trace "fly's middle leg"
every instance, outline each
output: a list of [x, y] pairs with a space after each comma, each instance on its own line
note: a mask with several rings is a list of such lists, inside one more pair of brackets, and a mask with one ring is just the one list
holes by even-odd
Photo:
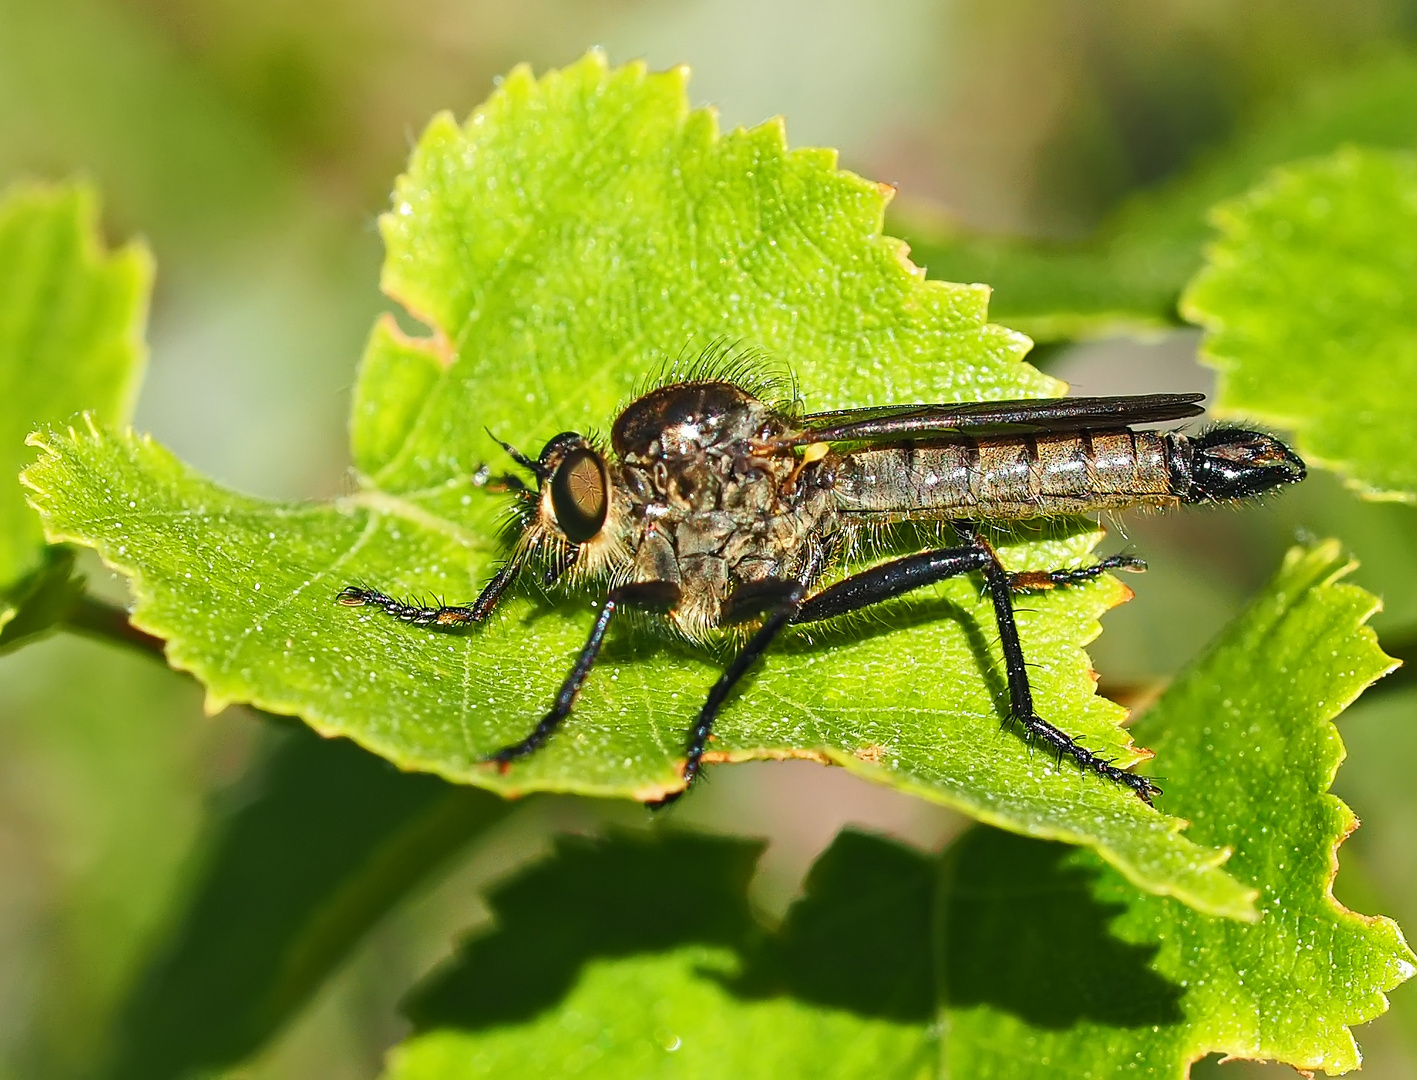
[[729, 600], [724, 613], [724, 622], [742, 622], [762, 615], [762, 623], [713, 686], [690, 732], [682, 774], [685, 787], [647, 804], [653, 809], [663, 808], [678, 800], [691, 786], [702, 767], [702, 759], [718, 713], [734, 687], [761, 657], [771, 643], [800, 611], [805, 588], [800, 582], [770, 578], [739, 589]]
[[525, 738], [519, 742], [504, 747], [485, 759], [505, 771], [512, 761], [530, 754], [542, 747], [569, 714], [576, 698], [596, 661], [613, 618], [623, 608], [629, 607], [660, 613], [670, 610], [678, 603], [681, 596], [679, 586], [671, 582], [651, 581], [623, 585], [609, 591], [599, 610], [591, 631], [574, 664], [555, 697], [552, 707]]

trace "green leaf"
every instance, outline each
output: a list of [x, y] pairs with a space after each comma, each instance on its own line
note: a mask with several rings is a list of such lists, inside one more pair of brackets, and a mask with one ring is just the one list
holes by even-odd
[[1344, 751], [1330, 720], [1390, 664], [1364, 624], [1377, 601], [1338, 579], [1350, 569], [1334, 543], [1293, 551], [1270, 586], [1157, 705], [1145, 722], [1172, 762], [1166, 799], [1189, 814], [1210, 841], [1235, 846], [1234, 865], [1261, 889], [1264, 918], [1252, 926], [1202, 915], [1173, 900], [1141, 893], [1090, 852], [985, 828], [973, 829], [937, 859], [850, 831], [839, 836], [809, 872], [803, 894], [774, 931], [754, 923], [743, 899], [757, 844], [672, 834], [560, 842], [554, 858], [495, 890], [489, 901], [495, 920], [416, 990], [407, 1008], [416, 1033], [391, 1054], [387, 1080], [450, 1080], [523, 1075], [761, 1077], [825, 1075], [1013, 1077], [1183, 1075], [1189, 1063], [1213, 1051], [1341, 1072], [1357, 1063], [1350, 1027], [1382, 1012], [1385, 992], [1413, 973], [1413, 957], [1393, 922], [1347, 911], [1332, 898], [1337, 846], [1357, 822], [1327, 790]]
[[1196, 167], [1158, 189], [1138, 194], [1104, 222], [1094, 237], [1081, 244], [1042, 243], [976, 236], [902, 219], [897, 225], [910, 241], [913, 258], [933, 274], [955, 280], [989, 282], [993, 287], [992, 314], [1042, 341], [1071, 340], [1177, 324], [1176, 303], [1187, 280], [1201, 267], [1203, 246], [1208, 236], [1206, 213], [1217, 201], [1238, 195], [1260, 181], [1273, 167], [1300, 157], [1328, 153], [1349, 142], [1378, 147], [1417, 148], [1417, 57], [1390, 57], [1311, 88], [1239, 134], [1231, 144], [1204, 158]]
[[607, 841], [561, 839], [554, 859], [496, 890], [489, 899], [498, 926], [464, 945], [456, 959], [416, 991], [409, 1008], [417, 1033], [391, 1054], [388, 1080], [460, 1080], [464, 1078], [568, 1075], [591, 1077], [927, 1077], [935, 1074], [939, 1035], [930, 1022], [934, 1001], [927, 939], [934, 868], [929, 859], [876, 838], [844, 832], [818, 861], [779, 932], [768, 934], [751, 918], [745, 893], [761, 844], [667, 832], [651, 839], [622, 834]]
[[295, 728], [246, 782], [250, 790], [208, 840], [203, 869], [179, 918], [157, 948], [120, 1018], [114, 1059], [105, 1075], [159, 1080], [238, 1063], [295, 1013], [363, 935], [399, 898], [453, 853], [506, 815], [509, 804], [484, 792], [447, 785], [431, 776], [406, 774], [344, 740], [326, 742], [305, 728]]
[[[61, 422], [85, 408], [108, 423], [126, 423], [134, 404], [145, 358], [143, 335], [152, 270], [147, 249], [135, 242], [110, 255], [102, 248], [95, 195], [86, 186], [17, 186], [0, 199], [0, 398], [5, 404], [0, 410], [0, 596], [19, 586], [21, 592], [33, 591], [34, 582], [21, 584], [39, 573], [45, 557], [43, 530], [14, 477], [28, 459], [23, 440], [38, 424]], [[0, 600], [0, 627], [14, 615], [17, 599]]]
[[1310, 460], [1345, 474], [1354, 486], [1380, 497], [1417, 500], [1417, 435], [1412, 422], [1417, 376], [1417, 156], [1349, 148], [1330, 157], [1282, 169], [1254, 191], [1214, 210], [1220, 237], [1209, 251], [1207, 266], [1187, 290], [1183, 304], [1186, 316], [1207, 328], [1201, 356], [1220, 372], [1216, 409], [1223, 415], [1256, 417], [1294, 431], [1298, 449]]
[[1340, 1072], [1356, 1067], [1360, 1058], [1350, 1028], [1385, 1011], [1385, 992], [1414, 974], [1413, 956], [1390, 919], [1353, 914], [1332, 898], [1337, 846], [1357, 824], [1348, 807], [1327, 791], [1345, 751], [1331, 720], [1370, 682], [1393, 667], [1364, 623], [1378, 605], [1374, 596], [1337, 580], [1351, 569], [1334, 542], [1292, 552], [1272, 584], [1157, 704], [1141, 724], [1168, 765], [1165, 804], [1190, 819], [1197, 838], [1235, 848], [1231, 870], [1260, 889], [1262, 920], [1252, 926], [1209, 918], [1165, 898], [1143, 895], [1089, 854], [993, 832], [975, 832], [951, 853], [942, 893], [949, 1071], [960, 1076], [1099, 1076], [1127, 1069], [1143, 1075], [1180, 1076], [1186, 1064], [1212, 1052]]
[[[691, 716], [721, 668], [714, 656], [628, 629], [613, 638], [566, 727], [544, 750], [501, 775], [482, 761], [541, 717], [588, 632], [591, 597], [548, 599], [526, 587], [486, 626], [463, 636], [407, 627], [373, 612], [336, 608], [339, 588], [362, 580], [393, 593], [471, 598], [506, 554], [498, 533], [507, 503], [474, 482], [479, 464], [507, 460], [486, 429], [533, 451], [559, 430], [607, 427], [617, 408], [665, 360], [721, 340], [744, 341], [792, 368], [811, 409], [896, 401], [994, 398], [1055, 392], [1060, 386], [1019, 361], [1027, 340], [985, 321], [985, 288], [926, 281], [881, 230], [885, 191], [837, 168], [829, 151], [786, 149], [780, 123], [719, 137], [710, 114], [686, 109], [683, 70], [648, 76], [639, 65], [609, 72], [598, 54], [538, 81], [519, 68], [463, 127], [444, 115], [429, 125], [385, 219], [385, 289], [431, 325], [430, 337], [408, 337], [389, 319], [375, 326], [356, 388], [351, 439], [361, 490], [329, 505], [277, 505], [235, 495], [198, 476], [148, 440], [89, 426], [36, 437], [46, 454], [25, 474], [51, 537], [87, 544], [133, 578], [135, 624], [166, 639], [170, 662], [204, 681], [213, 709], [237, 700], [301, 716], [323, 733], [346, 735], [401, 765], [512, 794], [543, 790], [651, 798], [679, 787], [679, 760]], [[1249, 894], [1218, 869], [1225, 852], [1197, 847], [1127, 791], [1053, 762], [999, 731], [1004, 685], [990, 606], [967, 579], [899, 601], [881, 622], [815, 629], [778, 647], [720, 720], [711, 760], [796, 756], [831, 762], [1006, 827], [1092, 846], [1136, 883], [1223, 915], [1250, 916]], [[1117, 726], [1123, 710], [1096, 697], [1082, 646], [1126, 590], [1112, 579], [1032, 598], [1019, 616], [1042, 714], [1126, 764], [1145, 756]], [[1064, 522], [998, 541], [1011, 568], [1047, 568], [1084, 562], [1100, 534], [1084, 523]]]
[[177, 50], [150, 18], [99, 0], [52, 0], [43, 4], [14, 3], [4, 6], [5, 35], [0, 36], [0, 176], [77, 173], [94, 179], [119, 220], [142, 223], [167, 263], [200, 256], [208, 272], [218, 241], [238, 237], [248, 245], [263, 216], [287, 201], [295, 184], [289, 164], [262, 133], [247, 96], [222, 89], [203, 60]]
[[7, 1039], [4, 1072], [35, 1077], [93, 1076], [103, 1054], [110, 1017], [186, 875], [186, 859], [211, 783], [214, 763], [241, 760], [240, 723], [200, 723], [200, 696], [191, 682], [146, 659], [65, 634], [0, 659], [6, 706], [0, 720], [0, 760], [5, 761], [7, 813], [22, 826], [9, 832], [5, 877], [10, 944], [3, 948], [5, 975], [26, 989], [22, 995], [24, 1020]]
[[9, 652], [53, 632], [64, 618], [80, 601], [84, 585], [83, 577], [74, 573], [74, 551], [59, 546], [44, 549], [44, 560], [39, 569], [9, 590], [6, 607], [0, 607], [0, 652]]

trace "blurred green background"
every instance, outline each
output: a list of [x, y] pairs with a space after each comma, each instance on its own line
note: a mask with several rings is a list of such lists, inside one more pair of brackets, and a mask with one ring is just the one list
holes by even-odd
[[[467, 114], [515, 62], [557, 66], [600, 44], [612, 60], [691, 65], [693, 99], [719, 107], [725, 127], [785, 114], [792, 143], [840, 147], [844, 166], [899, 186], [897, 233], [926, 242], [948, 228], [1064, 244], [1087, 237], [1134, 192], [1168, 184], [1233, 150], [1312, 90], [1385, 65], [1417, 63], [1417, 4], [1408, 0], [836, 0], [309, 0], [0, 0], [0, 179], [88, 177], [102, 190], [110, 238], [145, 235], [158, 258], [150, 369], [136, 423], [215, 478], [259, 495], [321, 497], [347, 489], [344, 424], [355, 361], [381, 301], [376, 218], [414, 137], [435, 110]], [[220, 821], [254, 797], [252, 771], [288, 735], [239, 709], [204, 718], [197, 687], [145, 659], [84, 640], [55, 638], [0, 661], [0, 1078], [93, 1076], [125, 994], [182, 905]], [[1140, 705], [1239, 608], [1297, 534], [1338, 535], [1365, 560], [1357, 580], [1386, 598], [1378, 630], [1398, 653], [1417, 640], [1417, 509], [1359, 502], [1328, 475], [1256, 511], [1117, 520], [1116, 531], [1154, 567], [1092, 648], [1104, 688]], [[643, 823], [639, 808], [550, 799], [530, 801], [385, 917], [292, 1025], [234, 1076], [370, 1078], [404, 1029], [396, 999], [485, 914], [477, 895], [485, 883], [544, 852], [551, 832]], [[954, 816], [810, 764], [723, 767], [676, 820], [772, 838], [754, 894], [766, 911], [782, 910], [806, 868], [844, 822], [857, 822], [936, 849], [961, 827]], [[1335, 786], [1368, 824], [1344, 846], [1339, 896], [1417, 927], [1417, 699], [1398, 676], [1341, 721], [1351, 755]], [[1038, 361], [1085, 393], [1208, 389], [1212, 376], [1193, 361], [1198, 334], [1181, 330], [1048, 349]], [[1393, 1013], [1358, 1033], [1375, 1077], [1417, 1077], [1417, 989], [1396, 992]], [[1224, 1076], [1269, 1071], [1207, 1064]]]

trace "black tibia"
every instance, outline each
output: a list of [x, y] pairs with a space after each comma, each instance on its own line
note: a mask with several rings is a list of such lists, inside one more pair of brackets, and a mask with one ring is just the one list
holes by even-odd
[[514, 760], [534, 752], [543, 745], [567, 716], [597, 658], [610, 623], [621, 608], [633, 608], [660, 613], [668, 612], [679, 602], [681, 594], [678, 585], [669, 582], [656, 581], [627, 584], [610, 590], [600, 608], [590, 634], [571, 671], [564, 681], [550, 710], [527, 737], [520, 742], [504, 747], [485, 760], [505, 767]]
[[1013, 586], [1010, 575], [984, 540], [978, 536], [971, 524], [958, 522], [955, 527], [962, 539], [970, 539], [988, 553], [989, 557], [983, 568], [983, 576], [993, 604], [1005, 665], [1010, 697], [1010, 718], [1021, 726], [1027, 739], [1040, 741], [1054, 752], [1060, 760], [1065, 756], [1072, 758], [1080, 768], [1094, 772], [1131, 790], [1148, 804], [1160, 790], [1148, 778], [1120, 769], [1036, 715], [1027, 673], [1027, 666], [1018, 633], [1013, 608]]
[[421, 605], [398, 600], [377, 590], [351, 585], [342, 589], [335, 599], [344, 606], [376, 606], [392, 617], [411, 625], [445, 627], [484, 622], [491, 614], [507, 589], [516, 578], [521, 568], [520, 560], [513, 558], [500, 568], [471, 605]]
[[522, 565], [521, 558], [512, 558], [502, 565], [484, 588], [472, 606], [474, 621], [481, 622], [489, 616], [518, 575]]
[[729, 602], [737, 621], [745, 621], [760, 614], [764, 616], [762, 624], [714, 684], [690, 732], [683, 772], [684, 788], [648, 805], [657, 810], [678, 800], [688, 789], [701, 769], [702, 759], [718, 713], [731, 691], [785, 627], [791, 623], [801, 604], [805, 587], [797, 582], [772, 580], [754, 583], [739, 590], [744, 596]]

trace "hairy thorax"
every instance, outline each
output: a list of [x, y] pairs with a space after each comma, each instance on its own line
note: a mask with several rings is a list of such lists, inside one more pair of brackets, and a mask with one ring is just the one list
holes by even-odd
[[707, 383], [692, 388], [676, 387], [644, 396], [620, 416], [611, 435], [621, 482], [629, 497], [625, 539], [631, 554], [630, 581], [664, 580], [681, 585], [684, 600], [670, 617], [689, 638], [702, 639], [718, 625], [724, 600], [741, 584], [773, 578], [802, 580], [820, 560], [816, 548], [834, 511], [830, 490], [816, 481], [816, 470], [803, 470], [799, 456], [787, 449], [763, 455], [754, 448], [783, 431], [784, 419], [760, 401], [725, 383]]

